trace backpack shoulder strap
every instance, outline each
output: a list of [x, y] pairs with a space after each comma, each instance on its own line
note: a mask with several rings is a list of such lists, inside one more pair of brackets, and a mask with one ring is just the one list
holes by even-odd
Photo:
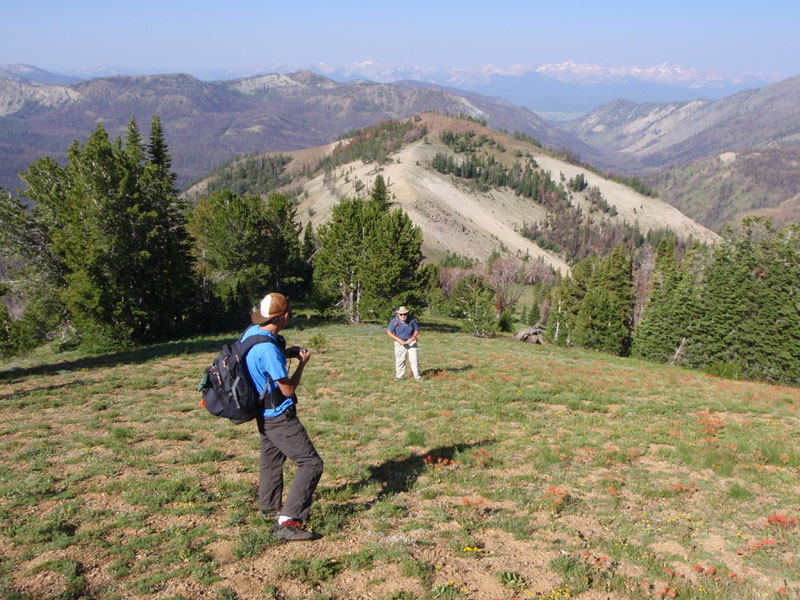
[[240, 343], [240, 347], [243, 357], [254, 346], [261, 343], [271, 343], [277, 346], [277, 342], [272, 338], [268, 336], [264, 335], [257, 335], [259, 334], [250, 336]]
[[[240, 343], [240, 347], [241, 355], [243, 360], [249, 351], [255, 346], [262, 343], [270, 343], [281, 349], [277, 341], [271, 337], [266, 335], [255, 334], [255, 335], [250, 336]], [[266, 377], [268, 381], [259, 397], [260, 401], [264, 399], [267, 393], [269, 387], [269, 383], [273, 380], [269, 373], [266, 373]]]

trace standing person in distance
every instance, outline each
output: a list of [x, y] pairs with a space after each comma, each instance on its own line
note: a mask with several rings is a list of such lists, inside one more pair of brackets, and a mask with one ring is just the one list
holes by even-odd
[[[248, 371], [257, 390], [265, 398], [265, 409], [262, 416], [256, 417], [260, 439], [259, 502], [262, 515], [278, 517], [271, 532], [272, 537], [292, 541], [310, 540], [316, 536], [302, 527], [308, 519], [313, 495], [323, 471], [323, 463], [296, 413], [296, 393], [305, 366], [310, 358], [308, 351], [297, 346], [285, 347], [285, 340], [278, 333], [285, 328], [292, 314], [287, 298], [283, 294], [269, 293], [251, 313], [252, 325], [243, 333], [242, 340], [254, 335], [268, 336], [277, 342], [256, 344], [245, 356]], [[297, 472], [283, 506], [283, 467], [287, 457], [297, 464]], [[299, 358], [299, 365], [290, 378], [286, 367], [286, 358]]]
[[410, 316], [408, 308], [401, 306], [392, 319], [388, 327], [387, 333], [394, 341], [396, 380], [401, 380], [405, 372], [406, 356], [414, 377], [418, 381], [422, 379], [419, 371], [418, 358], [418, 340], [419, 330], [416, 320]]

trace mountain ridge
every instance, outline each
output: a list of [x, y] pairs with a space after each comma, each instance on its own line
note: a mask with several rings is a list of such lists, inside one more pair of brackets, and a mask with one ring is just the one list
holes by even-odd
[[797, 135], [800, 131], [800, 75], [759, 89], [746, 90], [719, 100], [695, 100], [687, 102], [638, 104], [628, 101], [616, 100], [599, 107], [588, 114], [562, 127], [592, 146], [605, 146], [630, 157], [640, 171], [650, 171], [683, 163], [727, 151], [734, 151], [786, 144], [798, 144]]
[[153, 114], [158, 114], [174, 157], [173, 165], [182, 183], [196, 179], [236, 154], [296, 149], [327, 143], [336, 139], [342, 132], [388, 119], [402, 118], [427, 110], [470, 115], [498, 129], [518, 130], [556, 147], [579, 146], [591, 160], [601, 155], [579, 140], [556, 129], [529, 110], [473, 93], [416, 87], [405, 87], [371, 82], [339, 83], [306, 70], [286, 75], [278, 74], [220, 82], [205, 82], [186, 74], [165, 74], [95, 78], [64, 86], [35, 86], [0, 78], [0, 185], [17, 186], [16, 173], [26, 167], [32, 157], [48, 155], [61, 160], [73, 139], [83, 140], [101, 122], [112, 136], [123, 134], [132, 113], [140, 123], [147, 123]]

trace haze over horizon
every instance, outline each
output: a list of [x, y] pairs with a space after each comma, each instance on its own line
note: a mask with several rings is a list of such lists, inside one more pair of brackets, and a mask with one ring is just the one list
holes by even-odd
[[237, 0], [221, 5], [208, 0], [165, 2], [144, 1], [131, 8], [126, 5], [87, 0], [66, 4], [49, 1], [13, 5], [5, 0], [4, 25], [0, 43], [0, 64], [29, 64], [54, 72], [80, 76], [185, 72], [203, 78], [247, 76], [297, 66], [342, 71], [366, 63], [379, 75], [381, 69], [422, 73], [426, 70], [473, 70], [492, 65], [501, 71], [524, 68], [552, 74], [565, 64], [583, 65], [588, 76], [623, 75], [632, 71], [649, 78], [677, 73], [687, 79], [731, 81], [754, 78], [773, 82], [799, 73], [800, 40], [793, 28], [800, 19], [800, 4], [781, 0], [766, 7], [755, 3], [715, 1], [697, 4], [682, 0], [660, 7], [617, 0], [595, 5], [581, 2], [521, 3], [503, 0], [488, 5], [470, 0], [455, 7], [416, 0], [393, 6], [362, 2], [285, 4], [275, 3], [259, 4]]

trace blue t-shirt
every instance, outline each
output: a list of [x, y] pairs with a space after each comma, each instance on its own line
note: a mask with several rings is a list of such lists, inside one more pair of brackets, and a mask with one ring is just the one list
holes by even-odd
[[388, 327], [388, 330], [404, 341], [412, 337], [413, 333], [418, 330], [417, 322], [412, 318], [405, 323], [399, 317], [395, 316], [392, 319]]
[[[267, 394], [279, 388], [276, 381], [289, 376], [286, 367], [286, 358], [277, 345], [269, 343], [263, 343], [252, 347], [245, 357], [245, 361], [252, 380], [260, 395], [268, 385]], [[284, 402], [275, 408], [267, 408], [264, 412], [264, 418], [270, 418], [278, 416], [293, 405], [293, 398], [286, 398]], [[277, 340], [276, 336], [267, 331], [262, 329], [257, 325], [253, 325], [244, 332], [240, 342], [254, 335], [263, 335]]]

